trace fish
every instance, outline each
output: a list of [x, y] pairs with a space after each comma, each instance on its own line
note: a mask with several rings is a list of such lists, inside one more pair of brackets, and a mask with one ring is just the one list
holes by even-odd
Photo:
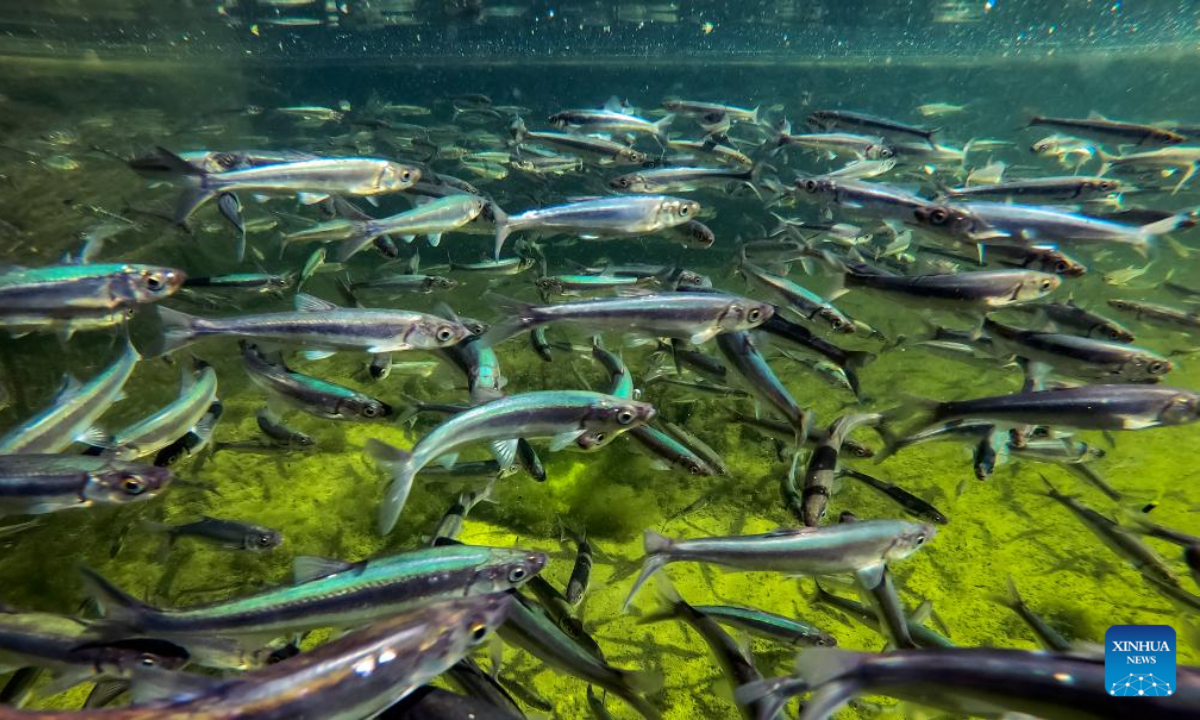
[[38, 515], [72, 509], [82, 509], [100, 505], [118, 505], [149, 500], [161, 494], [172, 483], [173, 475], [169, 469], [139, 464], [108, 458], [38, 453], [0, 454], [0, 515]]
[[[493, 348], [481, 338], [473, 334], [458, 344], [442, 349], [440, 354], [459, 369], [466, 379], [469, 396], [473, 404], [500, 398], [508, 381], [501, 372], [498, 358]], [[473, 321], [462, 319], [447, 304], [441, 303], [435, 307], [437, 314], [451, 321], [468, 327], [475, 324]], [[512, 455], [507, 450], [505, 455]]]
[[[1045, 425], [1082, 430], [1139, 430], [1192, 423], [1200, 418], [1200, 395], [1188, 390], [1158, 385], [1095, 384], [1082, 386], [1029, 391], [958, 401], [917, 403], [921, 426], [926, 429], [946, 422], [970, 418], [1013, 426], [1026, 425]], [[883, 434], [893, 449], [895, 441], [885, 429]], [[889, 413], [885, 412], [885, 425], [890, 420]], [[886, 457], [881, 452], [875, 458]]]
[[1086, 505], [1074, 497], [1061, 493], [1042, 476], [1043, 481], [1047, 486], [1047, 496], [1067, 508], [1098, 538], [1110, 549], [1124, 559], [1140, 573], [1149, 579], [1165, 585], [1179, 587], [1179, 580], [1165, 560], [1133, 533], [1127, 531], [1111, 519]]
[[282, 292], [290, 288], [295, 280], [293, 275], [281, 275], [269, 273], [236, 273], [220, 276], [189, 277], [184, 281], [183, 286], [189, 288], [201, 287], [211, 289], [225, 289], [248, 290], [264, 293]]
[[172, 545], [180, 538], [193, 538], [223, 549], [255, 552], [272, 551], [283, 544], [283, 535], [279, 531], [257, 525], [235, 520], [221, 519], [204, 516], [199, 520], [184, 524], [170, 525], [145, 520], [140, 526], [144, 531], [165, 534]]
[[1076, 377], [1113, 382], [1152, 383], [1160, 381], [1175, 368], [1172, 362], [1156, 353], [1128, 344], [1059, 333], [1022, 330], [985, 318], [982, 329], [1000, 352], [1018, 356], [1030, 361], [1047, 364], [1059, 372]]
[[618, 196], [588, 199], [560, 205], [534, 209], [515, 215], [497, 217], [493, 259], [498, 260], [505, 241], [514, 232], [533, 230], [548, 234], [571, 233], [585, 239], [597, 239], [651, 234], [692, 220], [700, 213], [701, 205], [695, 201], [660, 195]]
[[899, 301], [910, 303], [919, 307], [937, 307], [969, 311], [987, 310], [1036, 301], [1050, 294], [1060, 286], [1062, 280], [1058, 276], [1034, 270], [981, 270], [942, 275], [925, 275], [903, 276], [889, 274], [862, 263], [847, 262], [844, 280], [846, 288], [864, 288], [883, 293]]
[[200, 339], [217, 336], [231, 336], [259, 341], [304, 346], [311, 360], [327, 356], [336, 350], [353, 350], [375, 354], [416, 349], [434, 349], [455, 344], [472, 334], [466, 327], [435, 316], [411, 311], [362, 308], [343, 308], [314, 296], [298, 293], [295, 297], [296, 311], [280, 312], [212, 319], [198, 317], [165, 307], [157, 307], [163, 327], [162, 335], [149, 351], [156, 356], [176, 351]]
[[672, 112], [693, 115], [702, 115], [718, 114], [726, 116], [733, 120], [756, 124], [760, 122], [760, 107], [749, 109], [723, 104], [670, 98], [662, 101], [662, 107]]
[[819, 323], [835, 333], [852, 334], [856, 331], [852, 320], [834, 306], [811, 291], [784, 277], [770, 273], [762, 268], [743, 260], [738, 267], [738, 272], [754, 287], [774, 295], [781, 301], [779, 306], [810, 323]]
[[116, 713], [131, 720], [182, 720], [206, 713], [253, 720], [265, 720], [272, 717], [319, 717], [334, 720], [374, 717], [421, 686], [434, 679], [487, 640], [490, 634], [504, 621], [510, 600], [502, 594], [449, 599], [431, 606], [415, 608], [355, 630], [320, 647], [272, 665], [228, 678], [197, 679], [183, 687], [177, 675], [164, 676], [144, 672], [134, 678], [154, 681], [170, 692], [167, 697], [138, 701], [125, 709], [88, 712]]
[[626, 165], [641, 165], [650, 160], [645, 153], [627, 145], [604, 138], [573, 133], [534, 132], [526, 130], [524, 123], [518, 118], [511, 128], [514, 140], [519, 145], [530, 142], [551, 147], [605, 164]]
[[94, 428], [94, 423], [121, 395], [125, 384], [140, 359], [139, 353], [130, 345], [126, 344], [120, 357], [111, 365], [82, 385], [70, 375], [49, 407], [10, 430], [0, 438], [0, 455], [20, 453], [29, 454], [46, 454], [64, 451], [75, 442], [102, 439], [104, 434]]
[[386, 709], [383, 713], [376, 716], [380, 720], [452, 720], [456, 718], [470, 718], [474, 720], [519, 720], [522, 716], [496, 707], [481, 699], [455, 693], [430, 685], [423, 685], [396, 704]]
[[10, 268], [0, 272], [0, 326], [17, 335], [35, 331], [62, 330], [67, 338], [76, 330], [108, 327], [125, 322], [136, 308], [170, 298], [183, 284], [188, 276], [181, 270], [159, 266], [132, 264], [72, 264], [33, 268]]
[[758, 327], [773, 314], [774, 309], [769, 305], [737, 296], [719, 293], [667, 292], [608, 299], [598, 299], [539, 306], [518, 301], [505, 303], [506, 317], [496, 323], [483, 335], [482, 340], [494, 347], [506, 339], [539, 326], [557, 322], [585, 325], [591, 332], [609, 329], [660, 337], [687, 339], [694, 344], [701, 344], [722, 333]]
[[838, 471], [838, 477], [849, 477], [855, 479], [887, 496], [894, 501], [909, 515], [925, 522], [944, 525], [949, 523], [949, 519], [934, 506], [897, 485], [871, 476], [850, 468], [843, 468]]
[[401, 191], [412, 186], [422, 176], [418, 168], [385, 160], [366, 158], [322, 158], [263, 165], [244, 169], [210, 172], [200, 168], [160, 146], [158, 151], [162, 164], [185, 181], [186, 187], [176, 206], [174, 217], [175, 223], [184, 224], [198, 208], [221, 193], [238, 191], [327, 194], [370, 196]]
[[437, 247], [443, 234], [458, 229], [477, 218], [483, 210], [485, 201], [480, 197], [469, 195], [453, 195], [425, 203], [405, 212], [379, 219], [338, 219], [283, 236], [284, 247], [294, 243], [311, 242], [336, 242], [339, 246], [336, 256], [337, 262], [344, 262], [381, 236], [396, 235], [410, 244], [417, 235], [425, 235], [431, 246]]
[[696, 158], [711, 159], [723, 164], [738, 167], [748, 167], [754, 165], [754, 160], [737, 149], [709, 140], [694, 141], [673, 139], [668, 142], [669, 149], [685, 152]]
[[589, 584], [593, 562], [593, 549], [587, 539], [586, 532], [578, 533], [571, 532], [560, 520], [560, 527], [564, 536], [569, 536], [577, 545], [576, 559], [565, 590], [565, 598], [572, 606], [578, 606], [583, 599]]
[[[671, 619], [678, 620], [689, 626], [702, 637], [720, 666], [724, 676], [733, 688], [760, 681], [763, 677], [747, 654], [729, 634], [725, 632], [718, 622], [684, 600], [672, 586], [660, 576], [659, 585], [660, 598], [663, 605], [663, 610], [641, 617], [639, 623], [653, 623]], [[757, 702], [739, 703], [738, 708], [742, 717], [751, 720], [764, 716]]]
[[875, 355], [867, 351], [853, 350], [846, 350], [826, 340], [804, 326], [788, 320], [779, 312], [775, 312], [760, 327], [761, 331], [770, 336], [792, 344], [806, 352], [815, 353], [828, 360], [841, 369], [856, 396], [861, 392], [858, 371], [870, 363], [875, 359]]
[[580, 109], [563, 110], [550, 116], [548, 122], [558, 128], [589, 133], [605, 132], [612, 133], [631, 133], [648, 134], [657, 138], [666, 139], [666, 129], [674, 119], [674, 115], [669, 114], [656, 121], [652, 122], [624, 112], [618, 107], [610, 103], [600, 110]]
[[754, 395], [783, 415], [794, 431], [794, 442], [799, 443], [807, 436], [807, 429], [812, 421], [813, 414], [800, 406], [785, 386], [779, 379], [759, 350], [748, 332], [739, 330], [717, 335], [717, 344], [723, 356], [742, 379]]
[[457, 281], [447, 277], [436, 275], [414, 274], [381, 275], [371, 279], [353, 282], [350, 286], [354, 289], [368, 289], [396, 291], [418, 292], [427, 294], [452, 290], [458, 286]]
[[629, 431], [625, 436], [635, 441], [653, 457], [665, 463], [667, 467], [679, 467], [694, 476], [712, 476], [720, 473], [695, 452], [677, 439], [651, 425], [643, 425]]
[[1027, 316], [1043, 317], [1060, 329], [1090, 338], [1095, 337], [1112, 342], [1131, 344], [1136, 338], [1132, 332], [1116, 321], [1081, 307], [1073, 300], [1069, 299], [1064, 303], [1040, 303], [1036, 305], [1017, 305], [1008, 309], [1012, 312], [1018, 312]]
[[1045, 177], [947, 189], [942, 192], [946, 197], [955, 199], [988, 197], [1003, 198], [1035, 198], [1039, 199], [1078, 202], [1108, 196], [1122, 191], [1122, 185], [1119, 180], [1097, 176], [1064, 176], [1060, 177]]
[[1059, 653], [1069, 653], [1072, 649], [1072, 644], [1060, 633], [1051, 626], [1028, 606], [1020, 594], [1014, 581], [1011, 576], [1007, 578], [1008, 595], [996, 599], [997, 602], [1010, 609], [1019, 616], [1034, 633], [1041, 645], [1048, 651]]
[[[816, 594], [812, 597], [813, 602], [826, 605], [850, 615], [855, 619], [878, 631], [883, 631], [878, 615], [869, 607], [853, 600], [829, 593], [818, 582]], [[919, 647], [927, 648], [950, 647], [956, 646], [950, 640], [910, 617], [906, 617], [907, 631]]]
[[1132, 300], [1111, 298], [1107, 300], [1109, 306], [1119, 310], [1133, 313], [1137, 319], [1144, 320], [1175, 329], [1185, 329], [1189, 330], [1200, 327], [1200, 311], [1186, 310], [1164, 305]]
[[754, 636], [789, 647], [837, 646], [836, 638], [823, 630], [805, 621], [772, 613], [758, 609], [736, 606], [696, 605], [694, 609], [719, 623], [747, 632]]
[[548, 666], [602, 688], [620, 698], [648, 720], [660, 720], [662, 714], [644, 698], [643, 694], [657, 689], [662, 681], [653, 673], [641, 673], [614, 667], [594, 654], [564, 632], [538, 607], [516, 595], [506, 623], [501, 629], [501, 637], [508, 643], [526, 651]]
[[568, 295], [579, 295], [585, 292], [604, 291], [618, 289], [624, 287], [638, 287], [657, 283], [656, 278], [642, 278], [627, 276], [599, 275], [559, 275], [538, 277], [535, 284], [545, 297]]
[[1100, 150], [1096, 151], [1103, 162], [1098, 172], [1102, 175], [1111, 172], [1146, 171], [1165, 173], [1181, 172], [1180, 180], [1173, 186], [1171, 194], [1175, 194], [1193, 179], [1200, 166], [1200, 147], [1182, 145], [1141, 152], [1112, 156]]
[[1129, 225], [1051, 207], [975, 201], [963, 203], [950, 209], [938, 208], [917, 213], [917, 219], [924, 227], [940, 227], [958, 240], [974, 244], [980, 237], [985, 242], [1009, 241], [1019, 244], [1056, 243], [1069, 246], [1081, 244], [1111, 244], [1128, 245], [1142, 254], [1149, 254], [1157, 238], [1194, 222], [1193, 211], [1185, 211], [1145, 225]]
[[928, 129], [858, 112], [838, 110], [818, 110], [808, 116], [807, 121], [810, 126], [826, 129], [837, 128], [853, 128], [874, 131], [886, 135], [897, 135], [914, 136], [932, 144], [931, 137], [939, 130]]
[[266, 355], [254, 344], [242, 340], [241, 349], [243, 365], [252, 383], [267, 394], [269, 407], [273, 415], [278, 416], [293, 408], [313, 416], [331, 420], [369, 421], [385, 419], [395, 414], [393, 408], [380, 400], [347, 387], [299, 373], [287, 367], [279, 357], [273, 359]]
[[175, 401], [137, 422], [115, 433], [104, 441], [99, 454], [125, 460], [132, 460], [157, 453], [193, 430], [208, 413], [210, 407], [217, 399], [218, 382], [215, 370], [204, 361], [195, 360], [193, 373], [183, 372], [179, 396]]
[[[983, 707], [989, 716], [1017, 713], [1046, 718], [1101, 717], [1110, 716], [1112, 699], [1104, 675], [1104, 664], [1100, 659], [1023, 650], [987, 648], [946, 648], [896, 651], [880, 654], [854, 652], [834, 648], [813, 648], [797, 659], [798, 676], [815, 692], [802, 713], [803, 720], [825, 720], [859, 694], [885, 695], [954, 713], [965, 707]], [[1159, 718], [1183, 718], [1200, 706], [1200, 679], [1188, 669], [1179, 673], [1176, 691], [1169, 697], [1144, 697], [1146, 711]], [[759, 696], [763, 686], [747, 686], [738, 692], [745, 701]]]
[[916, 108], [919, 113], [926, 117], [937, 117], [952, 114], [960, 113], [966, 109], [966, 105], [957, 105], [949, 103], [928, 103], [919, 106]]
[[816, 575], [863, 572], [872, 567], [881, 567], [884, 560], [901, 560], [916, 551], [937, 534], [933, 526], [896, 520], [879, 520], [847, 524], [777, 530], [766, 534], [681, 540], [673, 540], [648, 529], [644, 535], [645, 556], [643, 568], [623, 606], [627, 607], [646, 580], [667, 564], [675, 562], [697, 562], [713, 564], [740, 571], [761, 571]]
[[127, 633], [136, 632], [178, 641], [187, 648], [190, 637], [275, 637], [285, 633], [323, 627], [356, 627], [379, 622], [415, 608], [434, 607], [456, 599], [482, 599], [521, 585], [543, 568], [547, 560], [544, 554], [525, 550], [474, 546], [449, 546], [419, 549], [353, 563], [306, 556], [296, 558], [294, 569], [295, 584], [268, 589], [256, 594], [188, 608], [159, 608], [136, 600], [89, 568], [82, 569], [88, 592], [100, 602], [105, 615], [97, 624], [97, 631]]
[[1110, 139], [1138, 144], [1157, 145], [1172, 145], [1186, 142], [1186, 136], [1157, 126], [1113, 120], [1097, 116], [1081, 119], [1052, 117], [1036, 115], [1030, 119], [1028, 126], [1045, 126], [1058, 128], [1081, 134], [1092, 135], [1106, 140]]
[[85, 621], [73, 617], [48, 613], [5, 609], [0, 615], [0, 666], [7, 668], [34, 667], [51, 671], [56, 677], [40, 690], [44, 694], [56, 694], [82, 682], [132, 678], [140, 668], [151, 668], [166, 671], [178, 670], [194, 658], [183, 648], [170, 642], [148, 638], [128, 638], [105, 640], [97, 636]]
[[490, 261], [484, 261], [472, 263], [450, 263], [450, 270], [460, 272], [485, 275], [516, 275], [531, 269], [536, 263], [535, 258], [519, 257], [513, 257]]
[[[766, 418], [758, 418], [740, 413], [733, 413], [732, 418], [737, 421], [747, 425], [764, 434], [787, 441], [794, 440], [794, 433], [789, 425]], [[853, 458], [868, 458], [873, 456], [874, 452], [872, 448], [850, 438], [844, 438], [839, 451]], [[825, 429], [810, 425], [808, 434], [804, 441], [808, 445], [816, 445], [824, 440], [826, 433]]]
[[171, 467], [186, 457], [194, 457], [207, 448], [211, 442], [216, 425], [223, 412], [223, 406], [218, 398], [210, 404], [206, 412], [191, 430], [158, 452], [153, 464], [160, 467]]
[[379, 512], [378, 527], [381, 534], [387, 534], [393, 529], [406, 501], [416, 475], [424, 466], [437, 459], [448, 465], [453, 464], [458, 448], [475, 442], [523, 438], [550, 437], [552, 452], [573, 443], [591, 449], [602, 447], [623, 432], [651, 420], [656, 412], [650, 404], [584, 391], [536, 391], [497, 399], [453, 416], [426, 435], [409, 452], [375, 439], [368, 440], [366, 452], [389, 472], [391, 480]]
[[862, 159], [873, 160], [888, 160], [895, 157], [896, 152], [889, 142], [880, 136], [829, 132], [792, 134], [786, 126], [779, 134], [774, 143], [776, 147], [797, 146], [819, 152], [837, 154], [849, 154]]
[[831, 424], [811, 455], [806, 469], [803, 488], [801, 492], [801, 513], [804, 524], [808, 527], [817, 527], [824, 518], [828, 502], [833, 490], [833, 483], [837, 475], [837, 469], [841, 445], [845, 438], [859, 426], [876, 426], [884, 417], [878, 413], [842, 415]]
[[744, 170], [695, 167], [671, 167], [669, 168], [653, 168], [618, 176], [609, 181], [609, 187], [616, 191], [645, 194], [657, 194], [692, 191], [707, 187], [723, 187], [732, 182], [744, 183], [752, 187], [756, 185], [759, 171], [753, 168]]

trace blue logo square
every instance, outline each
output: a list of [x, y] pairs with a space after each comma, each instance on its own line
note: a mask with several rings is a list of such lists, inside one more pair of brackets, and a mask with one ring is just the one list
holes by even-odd
[[1163, 625], [1119, 625], [1108, 628], [1105, 638], [1105, 677], [1106, 689], [1110, 695], [1122, 697], [1169, 696], [1176, 691], [1176, 632], [1172, 627]]

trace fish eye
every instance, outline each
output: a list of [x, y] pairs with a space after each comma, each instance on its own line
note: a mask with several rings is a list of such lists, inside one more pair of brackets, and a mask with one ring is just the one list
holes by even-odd
[[1158, 374], [1164, 371], [1165, 364], [1159, 360], [1155, 362], [1151, 363], [1148, 369], [1153, 374]]
[[747, 314], [748, 320], [752, 322], [758, 322], [762, 316], [762, 311], [758, 308], [751, 308]]
[[1049, 291], [1053, 286], [1052, 280], [1046, 279], [1048, 280], [1043, 280], [1040, 284], [1041, 289], [1044, 291]]
[[1064, 273], [1068, 270], [1068, 266], [1065, 261], [1059, 260], [1053, 266], [1056, 273]]
[[144, 654], [139, 657], [138, 662], [142, 667], [156, 667], [158, 664], [157, 658], [151, 655]]
[[364, 406], [361, 412], [363, 416], [370, 418], [376, 417], [379, 413], [379, 410], [373, 405], [367, 404], [369, 405]]
[[598, 446], [604, 444], [607, 437], [605, 433], [597, 433], [594, 437], [594, 446]]
[[923, 545], [927, 537], [923, 534], [918, 534], [915, 540], [917, 546]]
[[166, 283], [161, 274], [157, 273], [146, 275], [146, 285], [148, 289], [156, 292], [164, 288]]
[[617, 420], [620, 425], [629, 425], [635, 418], [635, 413], [629, 409], [624, 409], [619, 412], [616, 417]]
[[488, 629], [486, 625], [482, 623], [474, 623], [470, 629], [471, 640], [476, 643], [482, 642], [486, 637], [488, 633]]
[[508, 574], [508, 581], [512, 583], [520, 583], [527, 579], [529, 573], [522, 567], [514, 567]]
[[879, 156], [886, 159], [891, 158], [895, 155], [895, 151], [892, 148], [884, 147], [879, 150]]
[[263, 534], [258, 536], [258, 544], [263, 547], [268, 547], [272, 545], [272, 540], [268, 535]]
[[929, 217], [931, 222], [935, 225], [942, 225], [946, 223], [949, 218], [949, 213], [945, 210], [941, 208], [937, 208], [930, 212]]
[[412, 176], [411, 172], [407, 170], [403, 170], [400, 175], [401, 182], [409, 182]]
[[616, 180], [616, 184], [620, 187], [624, 188], [629, 186], [629, 181], [626, 177], [621, 177]]
[[145, 482], [139, 477], [132, 475], [124, 475], [120, 481], [120, 486], [123, 491], [130, 495], [138, 495], [145, 491], [146, 487]]
[[816, 180], [810, 179], [804, 182], [804, 186], [807, 192], [812, 193], [816, 193], [818, 189], [818, 184]]
[[691, 210], [689, 206], [683, 204], [679, 209], [680, 216], [684, 217], [688, 216]]
[[447, 326], [441, 326], [436, 333], [436, 338], [439, 342], [448, 343], [453, 339], [454, 335], [452, 329]]

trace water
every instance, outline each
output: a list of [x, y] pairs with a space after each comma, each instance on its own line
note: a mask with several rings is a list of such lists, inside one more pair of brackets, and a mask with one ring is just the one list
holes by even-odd
[[[1003, 160], [1012, 179], [1071, 172], [1027, 149], [1054, 130], [1022, 128], [1032, 114], [1194, 124], [1200, 116], [1194, 77], [1196, 9], [1187, 3], [858, 3], [594, 3], [320, 3], [296, 10], [229, 1], [198, 4], [117, 2], [47, 3], [9, 9], [0, 41], [0, 226], [6, 263], [37, 267], [55, 263], [98, 224], [131, 225], [103, 246], [101, 260], [162, 264], [196, 275], [299, 271], [313, 247], [280, 247], [280, 238], [323, 217], [280, 194], [264, 202], [242, 192], [251, 252], [242, 264], [234, 256], [234, 232], [210, 203], [181, 231], [167, 219], [179, 188], [137, 177], [120, 161], [155, 149], [285, 149], [419, 161], [437, 148], [433, 169], [472, 182], [510, 213], [608, 191], [607, 180], [635, 168], [598, 167], [540, 178], [502, 164], [462, 163], [460, 154], [507, 150], [509, 116], [453, 118], [453, 96], [485, 92], [497, 106], [522, 106], [530, 130], [548, 130], [544, 117], [567, 107], [596, 107], [615, 94], [650, 115], [668, 95], [761, 108], [765, 117], [791, 119], [798, 134], [809, 111], [841, 107], [944, 128], [935, 139], [958, 148], [971, 139], [998, 138], [1014, 144], [969, 155], [964, 170]], [[408, 447], [434, 426], [336, 422], [291, 412], [285, 422], [317, 440], [314, 449], [256, 453], [226, 449], [175, 468], [188, 481], [151, 502], [46, 515], [35, 529], [5, 539], [1, 600], [15, 608], [74, 614], [85, 596], [76, 567], [87, 565], [147, 602], [173, 607], [222, 600], [288, 581], [292, 559], [306, 554], [358, 560], [422, 546], [457, 493], [419, 481], [393, 534], [380, 538], [374, 520], [386, 480], [361, 450], [371, 437]], [[987, 483], [974, 480], [970, 445], [938, 442], [903, 451], [881, 463], [845, 461], [929, 500], [951, 519], [927, 547], [891, 567], [909, 612], [927, 600], [956, 645], [1035, 649], [1036, 637], [997, 600], [1013, 577], [1027, 603], [1070, 640], [1099, 644], [1112, 624], [1168, 624], [1178, 631], [1180, 664], [1196, 664], [1195, 611], [1176, 608], [1046, 492], [1041, 476], [1108, 516], [1157, 504], [1149, 518], [1163, 525], [1198, 534], [1194, 427], [1077, 436], [1106, 452], [1089, 466], [1124, 495], [1114, 502], [1059, 466], [1003, 461]], [[713, 478], [656, 469], [624, 439], [591, 454], [541, 451], [549, 478], [540, 484], [522, 472], [497, 483], [494, 500], [474, 508], [459, 539], [468, 543], [541, 549], [552, 556], [544, 576], [561, 589], [572, 569], [573, 545], [559, 545], [558, 521], [585, 531], [596, 548], [596, 569], [581, 617], [614, 666], [662, 672], [664, 689], [649, 696], [668, 718], [734, 718], [728, 684], [699, 636], [679, 623], [644, 624], [619, 610], [640, 562], [643, 529], [683, 538], [764, 532], [798, 524], [781, 504], [779, 486], [792, 460], [785, 448], [731, 418], [731, 410], [753, 413], [755, 404], [651, 384], [641, 396], [720, 453], [731, 473]], [[771, 367], [822, 428], [844, 413], [889, 408], [910, 397], [960, 399], [1019, 391], [1020, 369], [966, 365], [925, 352], [912, 343], [936, 323], [965, 328], [969, 319], [906, 309], [868, 291], [853, 291], [836, 305], [889, 337], [833, 340], [880, 356], [861, 372], [863, 403], [768, 349]], [[1163, 328], [1107, 307], [1110, 297], [1189, 307], [1162, 282], [1200, 288], [1187, 254], [1162, 243], [1148, 272], [1128, 280], [1110, 274], [1147, 263], [1129, 248], [1067, 249], [1091, 269], [1054, 293], [1123, 321], [1139, 343], [1176, 363], [1167, 385], [1200, 388], [1189, 332]], [[750, 293], [731, 271], [738, 241], [760, 239], [778, 224], [752, 192], [717, 189], [680, 193], [699, 200], [718, 242], [709, 250], [690, 249], [658, 238], [543, 244], [551, 273], [571, 274], [575, 263], [673, 263], [711, 276], [717, 288]], [[64, 340], [49, 332], [8, 340], [0, 352], [6, 398], [0, 426], [11, 428], [49, 403], [65, 372], [89, 379], [116, 358], [119, 334], [100, 330]], [[842, 648], [876, 651], [885, 643], [877, 633], [812, 601], [814, 581], [764, 573], [730, 574], [680, 563], [665, 572], [693, 604], [737, 604], [802, 617], [834, 635]], [[371, 382], [361, 353], [319, 361], [288, 357], [293, 368], [370, 393], [400, 409], [412, 399], [464, 403], [463, 378], [450, 369]], [[508, 393], [609, 384], [601, 367], [563, 350], [543, 363], [522, 335], [497, 349]], [[248, 382], [233, 341], [212, 339], [188, 350], [216, 367], [224, 409], [215, 443], [263, 440], [254, 418], [265, 396]], [[485, 279], [442, 269], [461, 284], [444, 295], [361, 293], [366, 305], [430, 311], [443, 299], [463, 316], [494, 322], [500, 314], [486, 290], [533, 300], [533, 274]], [[271, 553], [227, 552], [184, 539], [167, 551], [142, 520], [182, 523], [207, 515], [252, 522], [282, 531], [285, 544]], [[186, 351], [173, 364], [145, 359], [101, 425], [112, 432], [175, 399]], [[588, 717], [584, 684], [508, 647], [500, 674], [552, 702], [555, 718]], [[224, 291], [165, 303], [205, 317], [285, 310], [291, 297]], [[492, 245], [489, 235], [449, 232], [435, 250], [418, 240], [422, 268], [480, 260]], [[894, 502], [847, 480], [830, 500], [829, 522], [845, 509], [864, 519], [901, 517]], [[963, 179], [953, 163], [917, 163], [876, 180], [929, 194]], [[1197, 205], [1192, 187], [1170, 194], [1179, 174], [1135, 179], [1165, 191], [1126, 195], [1126, 205], [1175, 211]], [[382, 260], [364, 251], [342, 272], [319, 272], [304, 290], [339, 303], [338, 277], [367, 278]], [[782, 181], [841, 165], [793, 151], [769, 161]], [[654, 364], [653, 348], [607, 334], [640, 385]], [[753, 660], [767, 677], [790, 671], [794, 651], [756, 639]], [[349, 105], [344, 120], [305, 126], [274, 108]], [[372, 100], [428, 108], [429, 114], [387, 115], [391, 129], [370, 125]], [[1148, 540], [1193, 592], [1178, 546]], [[87, 685], [61, 695], [35, 698], [31, 707], [79, 707]], [[863, 717], [914, 711], [871, 697], [852, 711]], [[140, 311], [130, 327], [139, 346], [157, 332], [152, 312]], [[915, 106], [936, 102], [966, 106], [957, 114], [922, 119]], [[790, 277], [821, 293], [834, 290], [831, 277], [806, 277], [796, 264]], [[821, 219], [804, 200], [771, 209], [790, 218]], [[381, 217], [410, 207], [396, 196], [384, 196], [368, 213]], [[587, 344], [587, 330], [552, 328], [551, 339]], [[695, 121], [679, 118], [671, 132], [698, 138]], [[616, 718], [636, 715], [612, 696], [606, 704]], [[742, 126], [747, 152], [767, 134]], [[644, 614], [656, 606], [651, 586], [636, 603]], [[851, 597], [855, 590], [836, 579], [822, 586]], [[1195, 230], [1174, 235], [1183, 248], [1196, 246]], [[397, 361], [431, 361], [431, 354], [406, 353]], [[879, 449], [870, 429], [853, 436]]]

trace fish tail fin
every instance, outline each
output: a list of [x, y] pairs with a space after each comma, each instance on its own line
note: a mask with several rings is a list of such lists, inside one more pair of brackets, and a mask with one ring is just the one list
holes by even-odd
[[828, 718], [861, 691], [861, 683], [848, 677], [870, 654], [831, 648], [809, 648], [796, 659], [796, 673], [816, 691], [805, 704], [804, 717]]
[[646, 554], [642, 569], [622, 607], [622, 612], [627, 611], [631, 602], [644, 583], [668, 562], [667, 551], [674, 545], [672, 540], [648, 528], [644, 533], [644, 548]]
[[656, 579], [656, 587], [660, 607], [638, 619], [638, 624], [650, 624], [678, 618], [687, 605], [668, 577], [659, 574]]
[[129, 628], [137, 628], [142, 614], [153, 608], [130, 595], [90, 568], [80, 567], [88, 594], [97, 602], [104, 614], [106, 623]]
[[146, 355], [150, 357], [157, 357], [169, 354], [195, 341], [200, 335], [199, 325], [203, 323], [203, 319], [189, 314], [160, 305], [154, 305], [161, 327], [161, 334], [151, 342]]
[[760, 123], [760, 116], [761, 106], [756, 106], [753, 110], [750, 116], [749, 122], [756, 125]]
[[[759, 712], [757, 720], [773, 720], [780, 716], [780, 712], [789, 698], [779, 691], [779, 681], [776, 677], [753, 681], [739, 686], [734, 691], [734, 697], [737, 704], [744, 707], [753, 704], [757, 704]], [[800, 690], [789, 685], [789, 689]]]
[[505, 340], [532, 328], [539, 324], [536, 305], [523, 301], [492, 292], [487, 292], [484, 296], [485, 301], [511, 315], [494, 324], [481, 336], [479, 341], [489, 347], [495, 347]]
[[666, 130], [675, 118], [675, 114], [671, 113], [666, 115], [657, 122], [653, 123], [655, 135], [660, 138], [666, 138]]
[[846, 353], [847, 357], [846, 365], [856, 370], [860, 370], [875, 360], [876, 354], [866, 351], [850, 351]]
[[189, 162], [175, 153], [161, 146], [157, 146], [158, 159], [162, 164], [163, 168], [172, 173], [189, 176], [202, 177], [208, 173]]
[[413, 454], [373, 438], [368, 440], [364, 449], [366, 454], [390, 472], [391, 480], [381, 505], [378, 520], [379, 534], [386, 535], [393, 530], [411, 491], [416, 473], [416, 469], [412, 463]]
[[1007, 594], [1003, 595], [994, 596], [992, 600], [1014, 611], [1025, 604], [1011, 575], [1007, 576]]
[[495, 234], [493, 260], [499, 260], [501, 251], [505, 241], [510, 234], [515, 229], [507, 214], [497, 207], [493, 206], [493, 216], [496, 229]]

